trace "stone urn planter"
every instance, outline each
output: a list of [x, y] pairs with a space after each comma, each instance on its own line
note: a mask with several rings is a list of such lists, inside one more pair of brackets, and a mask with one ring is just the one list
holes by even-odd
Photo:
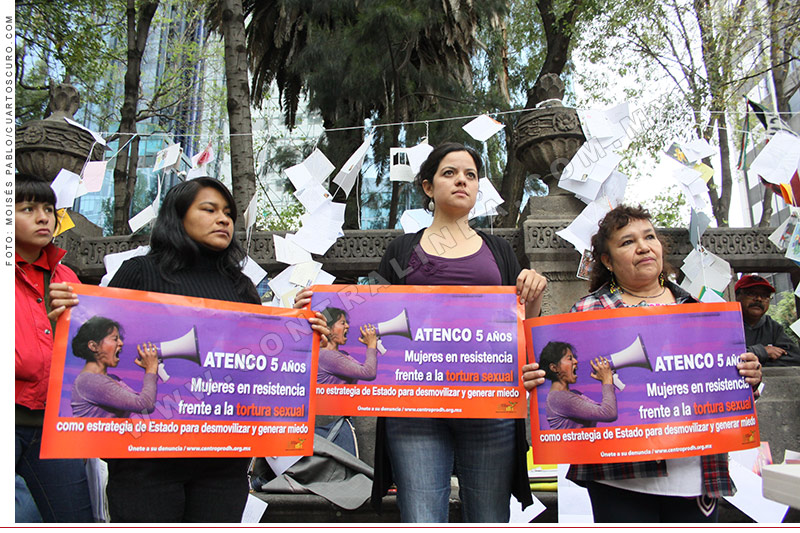
[[72, 118], [80, 103], [79, 91], [70, 85], [62, 84], [51, 86], [49, 107], [51, 114], [46, 119], [29, 121], [16, 129], [16, 169], [21, 173], [52, 181], [63, 167], [79, 175], [91, 151], [90, 160], [102, 160], [105, 146], [95, 142], [94, 137], [87, 131], [66, 122], [65, 118]]
[[517, 126], [517, 136], [516, 155], [523, 163], [528, 171], [543, 180], [550, 190], [547, 196], [531, 198], [531, 217], [538, 219], [574, 219], [581, 211], [586, 206], [571, 193], [558, 187], [558, 179], [565, 166], [586, 140], [581, 128], [576, 110], [562, 105], [561, 100], [564, 94], [564, 83], [556, 74], [547, 74], [539, 80], [533, 90], [537, 108], [523, 113]]

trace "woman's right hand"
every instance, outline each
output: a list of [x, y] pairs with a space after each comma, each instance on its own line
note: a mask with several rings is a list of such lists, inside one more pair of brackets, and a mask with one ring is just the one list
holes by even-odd
[[[330, 334], [330, 330], [327, 326], [327, 321], [322, 313], [317, 310], [314, 317], [308, 319], [313, 330], [320, 334], [321, 340], [320, 347], [325, 348], [328, 343], [328, 338]], [[312, 290], [307, 288], [298, 292], [295, 296], [293, 307], [295, 309], [301, 309], [310, 304], [313, 294]]]
[[614, 373], [607, 358], [603, 357], [604, 358], [595, 358], [594, 360], [590, 360], [590, 364], [592, 368], [591, 377], [599, 381], [604, 384], [613, 384], [613, 375]]
[[136, 346], [139, 357], [134, 362], [140, 367], [145, 369], [145, 373], [157, 374], [159, 362], [157, 347], [152, 343], [148, 342], [141, 345]]
[[50, 283], [49, 288], [50, 311], [47, 317], [52, 320], [57, 320], [60, 315], [69, 307], [79, 304], [77, 295], [73, 292], [71, 287], [65, 283]]
[[361, 335], [359, 341], [366, 345], [369, 348], [377, 348], [377, 340], [378, 340], [376, 327], [371, 324], [365, 324], [360, 327], [360, 331]]
[[530, 391], [544, 383], [545, 379], [545, 371], [539, 369], [539, 364], [535, 362], [533, 363], [528, 363], [522, 367], [522, 372], [523, 384], [526, 390]]

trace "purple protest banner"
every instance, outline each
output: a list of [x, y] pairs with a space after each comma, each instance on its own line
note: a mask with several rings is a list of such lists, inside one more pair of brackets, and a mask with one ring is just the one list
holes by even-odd
[[[594, 463], [640, 461], [720, 453], [759, 446], [759, 434], [751, 388], [738, 373], [736, 366], [745, 349], [741, 310], [736, 302], [629, 308], [558, 315], [525, 320], [528, 356], [549, 373], [550, 378], [531, 394], [531, 425], [534, 459], [540, 463]], [[592, 368], [598, 357], [606, 359], [614, 371], [613, 382], [602, 382], [602, 373]]]
[[328, 345], [320, 348], [316, 393], [318, 414], [343, 415], [466, 418], [525, 418], [525, 394], [520, 378], [524, 345], [522, 326], [523, 311], [513, 287], [441, 286], [328, 285], [314, 287], [311, 308], [335, 319]]
[[[314, 401], [312, 391], [319, 340], [307, 322], [310, 312], [138, 291], [75, 285], [73, 289], [80, 297], [80, 304], [64, 312], [57, 326], [42, 445], [42, 457], [213, 457], [310, 455], [313, 450]], [[147, 373], [137, 364], [138, 346], [153, 345], [157, 350], [160, 363], [157, 377]]]

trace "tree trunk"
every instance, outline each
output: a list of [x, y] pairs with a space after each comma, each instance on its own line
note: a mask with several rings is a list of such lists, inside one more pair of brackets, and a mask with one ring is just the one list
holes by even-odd
[[[124, 80], [124, 98], [120, 113], [118, 145], [122, 147], [128, 142], [136, 131], [136, 118], [141, 72], [141, 64], [151, 23], [159, 4], [158, 0], [141, 2], [137, 17], [136, 0], [127, 0], [127, 68]], [[136, 172], [129, 173], [129, 158], [138, 158], [138, 143], [121, 150], [116, 159], [114, 170], [114, 207], [113, 228], [114, 234], [121, 235], [131, 233], [128, 223], [132, 198], [136, 183]]]
[[[249, 85], [242, 0], [222, 0], [221, 28], [224, 39], [224, 54], [227, 90], [227, 107], [229, 119], [231, 160], [232, 190], [234, 202], [242, 214], [255, 193], [255, 179]], [[239, 217], [236, 224], [236, 230], [244, 230], [244, 217]]]
[[765, 187], [762, 202], [762, 213], [761, 218], [758, 224], [758, 227], [769, 227], [771, 222], [771, 218], [773, 213], [772, 200], [774, 195], [773, 190], [769, 187]]
[[[729, 213], [732, 190], [732, 172], [730, 160], [730, 149], [726, 115], [723, 111], [719, 116], [717, 120], [718, 141], [720, 146], [721, 174], [722, 190], [719, 195], [718, 201], [712, 207], [712, 211], [717, 223], [718, 227], [729, 227]], [[722, 107], [712, 109], [723, 109]]]

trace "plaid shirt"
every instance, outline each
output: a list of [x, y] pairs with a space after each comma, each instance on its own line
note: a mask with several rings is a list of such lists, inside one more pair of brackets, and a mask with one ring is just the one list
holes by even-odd
[[[594, 480], [615, 480], [646, 477], [662, 477], [668, 475], [665, 460], [654, 461], [618, 463], [572, 465], [568, 471], [567, 478], [578, 483]], [[703, 484], [703, 493], [708, 496], [717, 498], [732, 495], [736, 490], [729, 475], [727, 454], [713, 455], [701, 456]], [[607, 284], [578, 301], [570, 312], [578, 312], [626, 307], [619, 292], [611, 293]], [[690, 294], [675, 284], [667, 281], [667, 286], [675, 296], [677, 304], [698, 302]]]

